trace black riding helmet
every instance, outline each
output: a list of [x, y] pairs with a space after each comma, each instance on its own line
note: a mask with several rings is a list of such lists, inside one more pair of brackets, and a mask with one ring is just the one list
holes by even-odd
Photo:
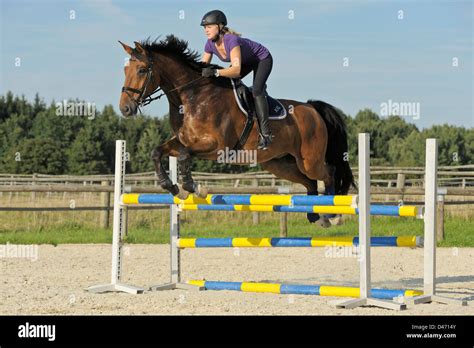
[[211, 24], [223, 24], [225, 27], [227, 24], [227, 19], [225, 15], [222, 11], [218, 10], [214, 10], [205, 14], [202, 19], [200, 25], [203, 26]]

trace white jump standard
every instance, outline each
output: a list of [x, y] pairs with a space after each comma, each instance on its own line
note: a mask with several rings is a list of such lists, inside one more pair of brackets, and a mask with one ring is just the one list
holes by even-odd
[[121, 278], [122, 260], [122, 240], [125, 233], [124, 216], [124, 208], [121, 202], [121, 196], [124, 192], [125, 175], [126, 167], [126, 143], [122, 140], [118, 140], [116, 143], [115, 170], [114, 193], [113, 235], [112, 248], [112, 266], [111, 283], [103, 285], [91, 286], [87, 290], [94, 293], [98, 293], [114, 291], [119, 291], [134, 294], [142, 293], [145, 289], [138, 287], [120, 283]]

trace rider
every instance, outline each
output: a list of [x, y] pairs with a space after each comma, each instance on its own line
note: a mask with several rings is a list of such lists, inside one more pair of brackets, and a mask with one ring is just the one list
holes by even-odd
[[201, 61], [208, 64], [211, 60], [214, 53], [222, 61], [232, 63], [230, 67], [222, 69], [204, 68], [201, 75], [205, 77], [218, 76], [222, 76], [232, 78], [243, 78], [252, 71], [254, 72], [252, 93], [254, 97], [257, 116], [260, 132], [260, 137], [258, 145], [258, 149], [266, 149], [271, 142], [273, 137], [268, 120], [269, 111], [265, 93], [266, 82], [272, 69], [273, 61], [272, 56], [268, 50], [261, 44], [246, 38], [242, 38], [240, 34], [227, 27], [227, 20], [225, 14], [219, 10], [214, 10], [205, 14], [201, 21], [201, 26], [203, 26], [208, 39], [205, 46], [205, 52]]

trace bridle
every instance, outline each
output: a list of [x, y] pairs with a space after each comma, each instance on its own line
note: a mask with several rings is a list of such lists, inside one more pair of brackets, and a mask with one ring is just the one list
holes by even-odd
[[[145, 106], [149, 104], [155, 100], [159, 99], [166, 94], [164, 90], [159, 86], [152, 92], [149, 95], [145, 96], [144, 95], [150, 82], [150, 81], [154, 82], [153, 68], [153, 63], [152, 59], [148, 56], [148, 62], [146, 76], [145, 80], [142, 86], [142, 88], [138, 89], [126, 86], [122, 86], [122, 92], [127, 94], [132, 101], [136, 104], [139, 111], [141, 113], [140, 107]], [[167, 92], [169, 93], [189, 85], [202, 78], [204, 78], [201, 76], [183, 85], [177, 87]], [[138, 98], [134, 98], [129, 92], [131, 92], [134, 94], [138, 94]], [[161, 91], [161, 94], [157, 96], [153, 97], [154, 93], [155, 94]]]
[[[145, 106], [149, 104], [153, 101], [157, 99], [161, 98], [164, 93], [156, 97], [151, 97], [156, 93], [162, 91], [161, 87], [159, 87], [155, 90], [148, 96], [144, 97], [145, 92], [150, 82], [150, 81], [154, 81], [153, 72], [153, 63], [149, 58], [147, 67], [146, 78], [143, 84], [141, 89], [138, 89], [126, 86], [122, 86], [122, 92], [126, 93], [129, 97], [137, 106], [141, 113], [140, 107]], [[131, 92], [134, 94], [138, 94], [138, 98], [134, 98], [129, 92]]]

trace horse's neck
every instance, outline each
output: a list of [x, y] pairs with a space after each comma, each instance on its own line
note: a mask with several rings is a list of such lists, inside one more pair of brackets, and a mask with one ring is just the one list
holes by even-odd
[[[201, 79], [199, 74], [186, 64], [179, 59], [166, 55], [160, 54], [156, 60], [156, 64], [157, 68], [160, 72], [161, 86], [166, 94], [170, 105], [170, 116], [181, 118], [183, 117], [183, 109], [189, 111], [194, 110], [200, 99], [205, 86], [207, 84], [206, 79]], [[161, 69], [164, 65], [167, 69]], [[176, 106], [178, 109], [178, 113], [176, 113]]]
[[166, 55], [161, 54], [158, 58], [157, 66], [160, 71], [161, 82], [161, 86], [165, 92], [171, 94], [175, 96], [181, 100], [182, 88], [178, 88], [185, 85], [190, 82], [194, 79], [198, 77], [197, 74], [192, 71], [192, 69], [181, 62]]

